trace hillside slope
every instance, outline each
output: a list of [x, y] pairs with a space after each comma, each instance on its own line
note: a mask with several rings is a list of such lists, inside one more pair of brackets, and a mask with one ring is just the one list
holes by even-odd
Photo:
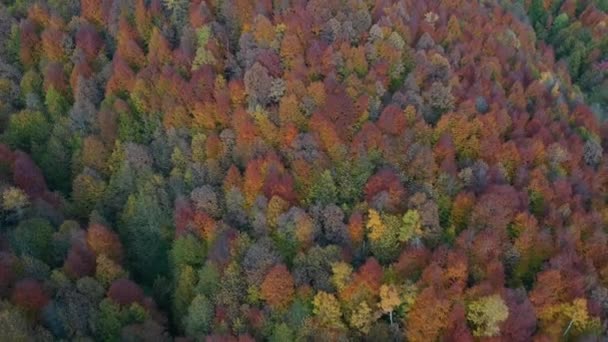
[[[308, 340], [416, 341], [533, 340], [583, 339], [605, 335], [608, 310], [608, 196], [607, 124], [599, 122], [589, 103], [605, 106], [605, 39], [601, 6], [572, 15], [594, 30], [582, 52], [564, 30], [589, 31], [575, 23], [565, 27], [563, 15], [536, 2], [377, 0], [192, 0], [21, 0], [0, 2], [0, 331], [11, 341], [91, 338], [102, 341], [172, 340], [181, 336], [193, 341]], [[565, 3], [558, 11], [570, 13]]]

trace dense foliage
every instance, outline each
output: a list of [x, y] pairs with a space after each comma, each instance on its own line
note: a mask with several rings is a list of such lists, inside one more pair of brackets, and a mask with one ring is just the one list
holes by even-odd
[[608, 189], [608, 125], [600, 120], [608, 105], [608, 26], [606, 1], [314, 0], [0, 0], [0, 336], [11, 341], [94, 339], [102, 341], [168, 341], [180, 336], [195, 341], [369, 340], [378, 341], [570, 340], [605, 336], [608, 319]]
[[608, 0], [557, 0], [553, 1], [531, 0], [526, 2], [528, 15], [539, 39], [554, 47], [556, 59], [567, 66], [571, 79], [581, 90], [594, 111], [605, 120], [608, 116]]

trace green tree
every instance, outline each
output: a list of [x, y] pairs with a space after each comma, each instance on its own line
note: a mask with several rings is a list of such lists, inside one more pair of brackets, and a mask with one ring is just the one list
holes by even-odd
[[413, 238], [418, 237], [422, 234], [421, 218], [419, 212], [416, 210], [409, 210], [403, 215], [402, 220], [403, 224], [401, 226], [399, 230], [399, 241], [403, 242], [407, 242]]
[[41, 260], [49, 264], [52, 254], [52, 238], [54, 230], [50, 223], [47, 220], [39, 218], [35, 218], [23, 221], [13, 231], [11, 244], [15, 250], [19, 255], [28, 255]]
[[135, 278], [142, 281], [146, 284], [152, 284], [157, 277], [168, 273], [168, 238], [172, 223], [167, 208], [171, 208], [166, 195], [163, 189], [162, 178], [154, 176], [142, 181], [138, 191], [130, 195], [120, 217], [118, 229], [124, 243], [128, 262]]
[[214, 311], [213, 305], [205, 295], [197, 295], [192, 301], [189, 306], [187, 315], [185, 319], [185, 331], [187, 336], [195, 338], [207, 334], [211, 328]]
[[173, 318], [177, 326], [181, 329], [185, 328], [184, 318], [188, 312], [188, 307], [195, 294], [195, 288], [197, 281], [197, 276], [193, 268], [189, 266], [180, 267], [176, 280], [175, 290], [173, 298]]
[[18, 310], [7, 303], [2, 302], [0, 305], [0, 331], [2, 331], [2, 339], [7, 341], [22, 342], [32, 341], [31, 331], [26, 318], [21, 311]]
[[40, 95], [42, 91], [43, 80], [38, 72], [34, 69], [29, 69], [23, 76], [20, 83], [21, 92], [22, 96], [26, 96], [26, 95], [31, 93]]
[[87, 217], [97, 206], [102, 199], [107, 184], [101, 179], [93, 175], [83, 173], [74, 178], [73, 186], [72, 199], [74, 203], [74, 207], [77, 215], [81, 217]]
[[310, 204], [318, 203], [322, 205], [326, 205], [332, 203], [336, 203], [338, 191], [337, 187], [330, 170], [324, 170], [318, 178], [316, 182], [314, 182], [310, 190], [308, 198]]
[[355, 161], [344, 161], [339, 164], [336, 169], [336, 185], [340, 204], [346, 204], [348, 207], [354, 205], [360, 198], [363, 189], [369, 177], [372, 175], [374, 167], [373, 163], [367, 158], [362, 158]]
[[293, 341], [294, 339], [294, 334], [287, 324], [283, 323], [281, 323], [274, 326], [272, 334], [269, 339], [270, 342], [274, 342]]
[[198, 276], [199, 281], [196, 288], [196, 292], [203, 295], [209, 297], [213, 296], [219, 287], [220, 283], [220, 274], [217, 268], [213, 262], [207, 261], [204, 265], [199, 271]]
[[174, 267], [179, 267], [188, 265], [194, 267], [199, 266], [203, 263], [205, 254], [205, 249], [201, 241], [193, 235], [189, 234], [177, 238], [173, 243], [173, 247], [171, 251], [171, 257]]
[[21, 149], [30, 152], [33, 146], [43, 144], [47, 139], [50, 129], [48, 121], [42, 113], [38, 111], [24, 110], [15, 114], [10, 117], [8, 127], [5, 133], [7, 142], [11, 147]]
[[49, 137], [45, 143], [34, 147], [33, 154], [34, 159], [43, 171], [50, 188], [60, 191], [67, 196], [70, 192], [72, 183], [72, 156], [74, 152], [79, 146], [80, 140], [72, 135], [69, 125], [67, 117], [65, 117], [56, 122], [53, 127]]
[[45, 95], [45, 104], [48, 112], [51, 118], [55, 121], [59, 118], [66, 115], [70, 106], [69, 101], [58, 91], [54, 87], [50, 87], [47, 91]]
[[105, 299], [100, 302], [98, 309], [99, 309], [95, 326], [95, 335], [102, 341], [118, 341], [119, 339], [120, 330], [122, 326], [120, 319], [120, 310], [119, 306], [108, 299]]

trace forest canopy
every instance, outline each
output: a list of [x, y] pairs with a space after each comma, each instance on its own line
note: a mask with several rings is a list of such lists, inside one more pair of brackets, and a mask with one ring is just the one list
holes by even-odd
[[523, 341], [592, 340], [608, 334], [608, 160], [604, 157], [608, 141], [608, 0], [431, 0], [0, 0], [0, 339], [11, 341], [93, 340], [98, 341]]

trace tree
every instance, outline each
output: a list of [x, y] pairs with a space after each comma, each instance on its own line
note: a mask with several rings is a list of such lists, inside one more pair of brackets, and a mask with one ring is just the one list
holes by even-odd
[[102, 174], [107, 174], [109, 152], [104, 145], [102, 141], [93, 136], [89, 136], [84, 139], [81, 155], [82, 155], [82, 162], [85, 167], [89, 167], [96, 170]]
[[323, 291], [319, 291], [315, 296], [313, 300], [313, 312], [318, 320], [321, 326], [329, 328], [343, 328], [344, 326], [341, 318], [342, 314], [340, 308], [339, 302], [338, 301], [333, 294], [327, 293]]
[[123, 268], [113, 260], [108, 257], [104, 254], [102, 254], [97, 257], [96, 261], [95, 274], [95, 278], [102, 284], [106, 287], [118, 279], [126, 277], [127, 274]]
[[[172, 57], [171, 53], [170, 44], [158, 28], [154, 26], [151, 31], [151, 35], [148, 47], [148, 53], [147, 57], [150, 64], [164, 64], [170, 62]], [[142, 27], [142, 29], [147, 30], [147, 27]], [[142, 2], [143, 4], [143, 0], [141, 0], [137, 3]]]
[[351, 265], [347, 263], [343, 262], [337, 262], [332, 265], [332, 272], [333, 274], [331, 279], [333, 284], [338, 291], [341, 291], [350, 282], [353, 269]]
[[361, 301], [355, 308], [350, 316], [349, 320], [350, 326], [358, 330], [364, 334], [368, 334], [376, 318], [366, 301]]
[[403, 133], [406, 126], [406, 117], [402, 110], [398, 107], [394, 105], [390, 105], [385, 108], [380, 116], [377, 124], [380, 129], [384, 132], [393, 135], [399, 135]]
[[345, 242], [347, 238], [347, 234], [346, 226], [343, 221], [344, 219], [344, 214], [342, 210], [336, 204], [331, 204], [323, 208], [321, 215], [322, 224], [323, 226], [324, 236], [327, 240], [336, 244], [341, 244]]
[[264, 280], [269, 270], [280, 261], [280, 257], [271, 240], [266, 238], [261, 238], [250, 245], [245, 253], [245, 256], [242, 265], [246, 276], [249, 283], [256, 286], [260, 286]]
[[83, 17], [92, 23], [96, 25], [101, 25], [104, 23], [103, 16], [103, 10], [102, 3], [92, 0], [81, 0], [81, 10]]
[[28, 255], [44, 261], [48, 263], [50, 261], [51, 253], [51, 246], [52, 236], [54, 229], [47, 220], [39, 218], [34, 218], [20, 222], [13, 232], [12, 237], [12, 245], [18, 255]]
[[95, 272], [96, 263], [95, 256], [90, 250], [85, 243], [78, 241], [73, 241], [72, 245], [64, 262], [64, 270], [67, 275], [74, 279], [78, 279], [85, 276], [92, 276]]
[[144, 294], [142, 289], [137, 284], [130, 280], [125, 278], [121, 278], [113, 282], [109, 289], [108, 288], [107, 297], [115, 303], [121, 306], [127, 306], [133, 303], [143, 303], [144, 298]]
[[2, 192], [2, 208], [6, 211], [11, 211], [16, 213], [18, 220], [22, 217], [24, 209], [30, 205], [27, 195], [20, 189], [14, 187], [10, 187]]
[[292, 329], [290, 329], [288, 325], [284, 323], [280, 323], [280, 324], [275, 325], [273, 329], [272, 334], [269, 339], [270, 342], [275, 342], [290, 341], [294, 340], [294, 333]]
[[244, 76], [245, 88], [248, 95], [249, 104], [252, 108], [258, 105], [264, 106], [267, 105], [270, 99], [270, 92], [272, 83], [272, 79], [268, 72], [268, 70], [257, 61], [251, 68], [246, 71]]
[[191, 266], [183, 266], [176, 270], [177, 274], [175, 278], [175, 288], [173, 296], [173, 318], [177, 326], [181, 329], [185, 329], [185, 321], [184, 319], [188, 313], [188, 307], [195, 295], [194, 291], [197, 280], [197, 275]]
[[332, 264], [340, 260], [340, 249], [334, 245], [329, 245], [325, 247], [315, 246], [311, 248], [305, 253], [300, 253], [295, 257], [293, 266], [294, 274], [294, 279], [297, 286], [310, 285], [316, 289], [326, 291], [332, 291], [333, 287], [331, 280], [331, 276]]
[[47, 186], [41, 170], [27, 154], [20, 151], [14, 153], [15, 158], [13, 164], [13, 181], [14, 185], [24, 190], [27, 195], [32, 199], [40, 197], [47, 192]]
[[206, 334], [211, 330], [214, 311], [213, 305], [205, 295], [197, 295], [192, 301], [189, 306], [187, 315], [185, 318], [185, 331], [187, 336], [195, 338]]
[[492, 295], [490, 296], [484, 297], [470, 303], [467, 307], [467, 319], [473, 327], [473, 335], [480, 337], [487, 337], [498, 336], [500, 333], [500, 329], [499, 325], [509, 317], [509, 309], [505, 304], [502, 298], [498, 295]]
[[366, 227], [368, 230], [368, 238], [372, 241], [377, 241], [381, 239], [384, 234], [386, 229], [382, 221], [379, 213], [375, 209], [370, 209], [368, 213], [368, 221]]
[[204, 246], [198, 238], [191, 234], [187, 234], [177, 238], [173, 241], [173, 245], [170, 256], [174, 267], [179, 268], [185, 266], [190, 266], [195, 267], [200, 265], [203, 263], [205, 252], [206, 252]]
[[365, 197], [366, 201], [373, 207], [378, 210], [385, 210], [391, 212], [398, 212], [405, 200], [406, 191], [400, 181], [398, 176], [394, 171], [387, 169], [382, 169], [368, 179], [364, 189]]
[[460, 26], [460, 23], [455, 15], [451, 15], [448, 22], [447, 27], [447, 34], [445, 40], [446, 43], [451, 44], [455, 42], [457, 40], [461, 38], [462, 34]]
[[32, 337], [32, 332], [26, 317], [21, 311], [17, 310], [11, 305], [3, 301], [0, 305], [0, 329], [2, 329], [3, 337], [12, 341], [21, 342], [31, 341]]
[[310, 190], [308, 198], [310, 203], [317, 203], [323, 205], [327, 205], [331, 203], [336, 203], [338, 191], [330, 170], [324, 170], [320, 175], [317, 181], [313, 183], [313, 185]]
[[442, 114], [452, 110], [454, 107], [454, 97], [451, 93], [451, 87], [442, 85], [441, 82], [433, 82], [428, 90], [423, 93], [423, 95], [429, 107], [424, 113], [424, 118], [428, 123], [433, 124], [438, 121]]
[[104, 254], [109, 258], [116, 262], [121, 262], [123, 254], [122, 247], [118, 235], [106, 227], [98, 223], [92, 223], [87, 230], [87, 243], [92, 252], [98, 257], [102, 254]]
[[103, 180], [98, 178], [95, 174], [81, 173], [74, 179], [72, 195], [77, 214], [81, 217], [87, 217], [91, 212], [100, 202], [107, 185]]
[[403, 223], [399, 231], [399, 241], [406, 242], [414, 238], [418, 237], [422, 235], [422, 230], [420, 214], [415, 210], [409, 210], [403, 215], [402, 219]]
[[393, 285], [387, 285], [385, 284], [380, 287], [380, 301], [379, 306], [382, 311], [389, 314], [390, 319], [390, 323], [393, 324], [393, 311], [401, 304], [401, 300], [399, 296], [398, 289]]
[[446, 328], [448, 323], [447, 318], [450, 309], [450, 305], [449, 301], [443, 298], [432, 288], [425, 288], [418, 296], [406, 318], [406, 323], [408, 327], [405, 334], [407, 339], [414, 342], [435, 340], [442, 335], [442, 331]]
[[209, 297], [214, 295], [219, 287], [220, 283], [220, 274], [215, 264], [211, 262], [207, 261], [199, 271], [198, 276], [199, 281], [197, 282], [196, 292]]
[[588, 311], [587, 300], [583, 298], [575, 298], [572, 302], [562, 303], [555, 305], [550, 305], [542, 309], [538, 315], [540, 328], [550, 337], [555, 338], [580, 335], [587, 331], [593, 332], [599, 328], [599, 322], [598, 318], [591, 316]]
[[56, 88], [52, 86], [48, 88], [45, 94], [45, 104], [46, 108], [52, 119], [56, 120], [66, 115], [68, 111], [70, 104], [66, 98], [62, 93], [55, 89]]
[[269, 305], [272, 309], [282, 309], [287, 307], [290, 303], [294, 294], [294, 283], [291, 274], [285, 266], [281, 264], [279, 264], [270, 269], [261, 285], [261, 293], [262, 297]]
[[393, 215], [387, 214], [381, 216], [375, 209], [369, 209], [368, 214], [368, 221], [366, 225], [368, 232], [368, 237], [370, 241], [370, 246], [373, 254], [382, 262], [388, 263], [396, 258], [399, 252], [400, 241], [399, 238], [400, 230], [402, 225], [398, 217]]
[[31, 151], [34, 145], [42, 145], [48, 136], [49, 130], [49, 123], [43, 114], [38, 111], [33, 111], [25, 110], [11, 116], [9, 122], [6, 134], [6, 138], [9, 145], [14, 148], [22, 149], [26, 151]]
[[120, 331], [121, 325], [119, 315], [119, 308], [116, 304], [109, 300], [105, 298], [99, 305], [99, 310], [98, 325], [96, 328], [96, 335], [100, 338], [105, 340], [109, 340], [118, 339], [119, 329]]
[[121, 240], [125, 242], [125, 250], [127, 254], [127, 259], [136, 279], [141, 279], [148, 284], [152, 284], [156, 277], [167, 272], [168, 268], [168, 245], [164, 233], [171, 225], [170, 215], [167, 211], [170, 207], [166, 202], [166, 196], [162, 188], [158, 189], [160, 179], [154, 178], [146, 181], [136, 193], [130, 195], [120, 217], [120, 222], [118, 231], [121, 236]]
[[41, 285], [38, 281], [31, 279], [25, 279], [16, 283], [12, 293], [11, 300], [14, 304], [23, 309], [34, 318], [42, 308], [48, 303], [49, 299], [45, 293]]
[[603, 149], [600, 143], [595, 139], [591, 138], [586, 141], [584, 146], [583, 155], [583, 159], [587, 165], [593, 166], [597, 166], [600, 162], [602, 158]]
[[195, 70], [206, 64], [213, 64], [217, 62], [212, 52], [208, 49], [208, 44], [211, 38], [212, 40], [212, 35], [211, 26], [205, 25], [197, 30], [197, 43], [198, 47], [195, 54], [194, 60], [192, 64], [192, 70]]

